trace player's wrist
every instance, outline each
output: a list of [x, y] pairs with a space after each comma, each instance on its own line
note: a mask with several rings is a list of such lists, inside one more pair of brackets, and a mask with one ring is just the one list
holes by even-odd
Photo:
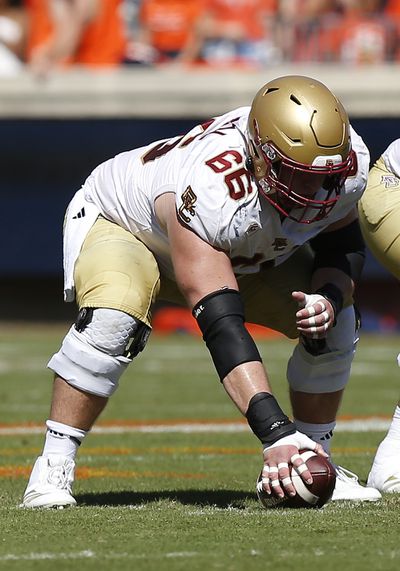
[[295, 426], [284, 413], [273, 395], [265, 392], [260, 392], [253, 396], [250, 402], [246, 413], [246, 417], [249, 425], [254, 434], [259, 438], [264, 448], [273, 444], [282, 438], [289, 435], [294, 434], [296, 430]]
[[342, 291], [334, 283], [328, 282], [314, 292], [322, 296], [331, 304], [334, 314], [334, 325], [336, 325], [337, 316], [343, 308], [344, 301], [344, 297]]

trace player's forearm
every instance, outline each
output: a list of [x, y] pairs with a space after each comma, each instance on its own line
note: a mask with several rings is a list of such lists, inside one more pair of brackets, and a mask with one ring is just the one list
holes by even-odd
[[267, 374], [264, 367], [261, 362], [255, 361], [241, 364], [234, 368], [223, 380], [223, 384], [226, 391], [239, 410], [245, 415], [248, 409], [249, 402], [254, 395], [261, 392], [265, 392], [272, 393]]

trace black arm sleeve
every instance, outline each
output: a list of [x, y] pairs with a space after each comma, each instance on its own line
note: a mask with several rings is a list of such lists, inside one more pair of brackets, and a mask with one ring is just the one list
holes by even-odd
[[244, 307], [239, 292], [232, 289], [225, 288], [207, 295], [197, 303], [193, 310], [193, 315], [197, 320], [219, 376], [222, 381], [229, 372], [242, 363], [262, 360], [255, 344], [245, 326]]

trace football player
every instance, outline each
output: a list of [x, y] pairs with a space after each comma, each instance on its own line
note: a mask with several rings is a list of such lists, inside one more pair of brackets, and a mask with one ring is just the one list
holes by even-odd
[[[375, 164], [370, 171], [366, 190], [359, 205], [360, 221], [362, 230], [369, 248], [382, 265], [388, 269], [396, 278], [400, 280], [400, 239], [399, 235], [397, 217], [400, 212], [400, 138], [392, 142]], [[400, 492], [400, 402], [395, 409], [390, 427], [386, 436], [380, 444], [376, 453], [371, 471], [368, 477], [368, 485], [372, 486], [383, 492]], [[400, 354], [397, 360], [400, 366]]]
[[[77, 301], [79, 312], [59, 351], [50, 359], [49, 366], [55, 373], [53, 397], [43, 453], [36, 461], [22, 503], [28, 507], [68, 506], [76, 503], [71, 491], [77, 449], [116, 389], [122, 373], [137, 354], [144, 349], [151, 329], [151, 309], [156, 299], [181, 300], [192, 309], [223, 386], [263, 446], [263, 490], [278, 497], [296, 494], [289, 474], [292, 465], [306, 483], [312, 478], [298, 451], [307, 448], [327, 456], [338, 408], [348, 378], [357, 340], [357, 326], [352, 297], [354, 285], [363, 264], [364, 246], [358, 223], [356, 205], [365, 187], [370, 155], [362, 140], [352, 129], [343, 106], [324, 84], [303, 76], [285, 76], [269, 82], [258, 91], [250, 107], [239, 108], [194, 127], [189, 133], [117, 155], [96, 168], [69, 204], [64, 229], [65, 298]], [[299, 341], [288, 363], [287, 376], [294, 420], [288, 418], [273, 395], [261, 356], [245, 325], [245, 320], [269, 327]], [[380, 492], [360, 485], [356, 476], [338, 467], [334, 500], [377, 500]]]

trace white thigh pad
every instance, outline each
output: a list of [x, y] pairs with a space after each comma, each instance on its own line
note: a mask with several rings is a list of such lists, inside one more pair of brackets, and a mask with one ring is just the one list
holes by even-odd
[[342, 310], [338, 316], [336, 326], [329, 331], [326, 338], [326, 348], [322, 354], [313, 355], [306, 350], [300, 341], [297, 345], [289, 361], [287, 371], [288, 382], [292, 390], [309, 393], [330, 393], [343, 389], [347, 384], [358, 338], [356, 330], [356, 321], [353, 305]]
[[129, 343], [142, 328], [143, 324], [131, 316], [119, 310], [98, 308], [93, 310], [92, 318], [82, 331], [78, 331], [75, 325], [71, 327], [64, 339], [61, 348], [49, 361], [48, 367], [73, 386], [85, 392], [104, 397], [110, 397], [118, 386], [119, 379], [132, 359], [124, 355]]

